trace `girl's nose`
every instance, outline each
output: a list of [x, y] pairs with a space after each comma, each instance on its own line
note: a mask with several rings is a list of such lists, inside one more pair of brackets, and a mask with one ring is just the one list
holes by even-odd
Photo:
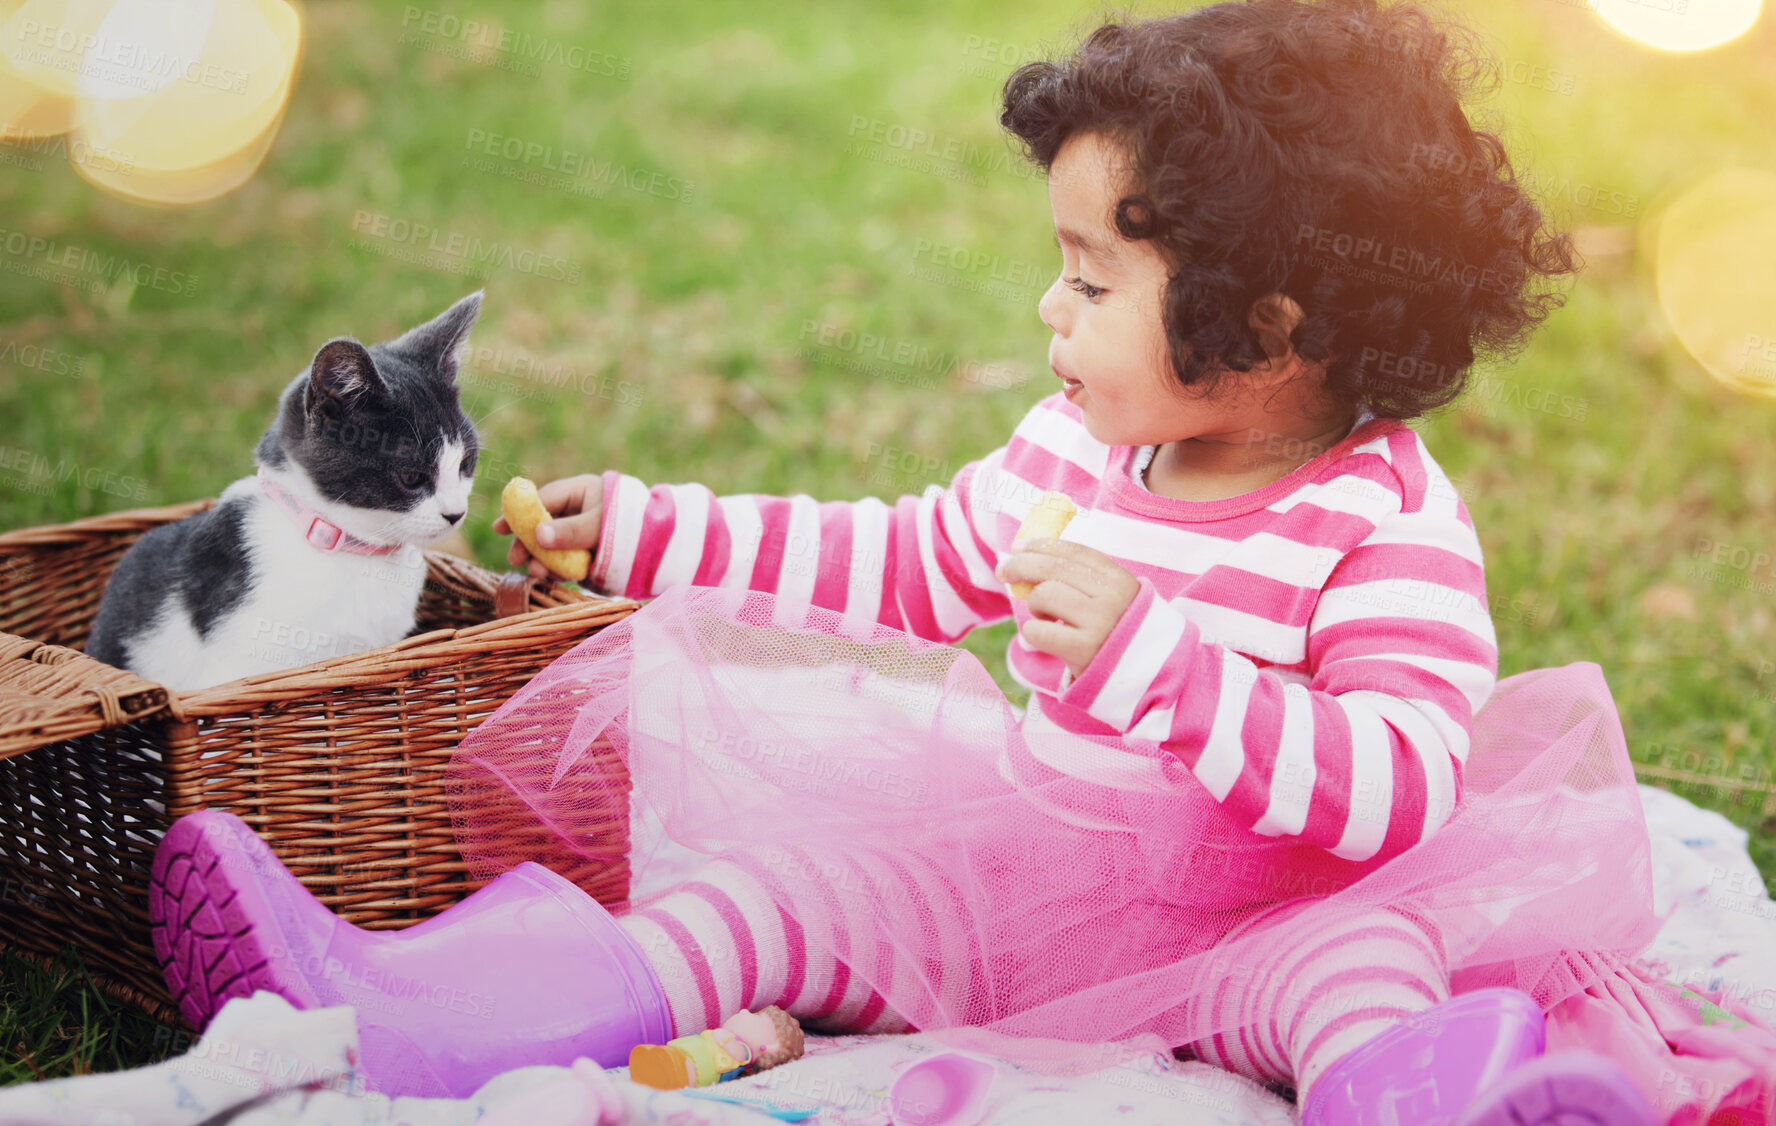
[[1038, 316], [1044, 324], [1057, 335], [1064, 336], [1062, 312], [1065, 295], [1059, 292], [1063, 284], [1058, 276], [1038, 302]]

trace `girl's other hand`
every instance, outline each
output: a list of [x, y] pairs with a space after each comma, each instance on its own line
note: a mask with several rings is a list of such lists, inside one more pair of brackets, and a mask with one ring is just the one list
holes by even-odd
[[[602, 535], [602, 474], [582, 474], [573, 477], [552, 481], [539, 487], [537, 496], [553, 518], [538, 526], [537, 535], [541, 547], [564, 550], [583, 549], [596, 553]], [[533, 558], [521, 540], [514, 536], [507, 558], [512, 567], [526, 570], [535, 579], [548, 579], [552, 574], [543, 564]], [[511, 535], [512, 531], [502, 514], [493, 521], [492, 528], [498, 535]]]

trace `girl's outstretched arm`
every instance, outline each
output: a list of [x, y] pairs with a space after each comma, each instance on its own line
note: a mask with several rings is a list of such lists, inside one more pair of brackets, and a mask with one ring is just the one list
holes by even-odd
[[766, 591], [851, 615], [862, 615], [925, 639], [950, 643], [977, 627], [1013, 616], [1004, 584], [992, 576], [997, 557], [986, 537], [992, 513], [979, 499], [997, 477], [1005, 447], [961, 467], [947, 488], [931, 485], [919, 496], [903, 495], [891, 505], [877, 498], [822, 503], [805, 494], [785, 497], [752, 494], [718, 497], [701, 484], [648, 484], [614, 469], [603, 474], [605, 513], [600, 543], [588, 582], [596, 591], [614, 596], [649, 599], [678, 584]]

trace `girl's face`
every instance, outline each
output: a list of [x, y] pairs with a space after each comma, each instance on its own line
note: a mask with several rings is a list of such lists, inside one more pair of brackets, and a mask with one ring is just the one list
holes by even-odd
[[1061, 274], [1038, 303], [1039, 317], [1054, 333], [1049, 350], [1050, 365], [1066, 385], [1069, 400], [1082, 410], [1086, 431], [1105, 445], [1157, 445], [1190, 441], [1196, 447], [1246, 446], [1260, 435], [1283, 429], [1273, 401], [1266, 407], [1261, 400], [1269, 382], [1262, 367], [1247, 375], [1239, 388], [1224, 387], [1212, 398], [1178, 384], [1172, 370], [1160, 303], [1169, 272], [1151, 240], [1124, 240], [1113, 226], [1114, 209], [1129, 180], [1123, 150], [1100, 133], [1080, 133], [1066, 140], [1049, 168], [1048, 187], [1062, 261]]
[[1125, 158], [1119, 147], [1100, 133], [1080, 133], [1067, 139], [1050, 165], [1048, 187], [1063, 269], [1038, 304], [1039, 317], [1055, 333], [1048, 350], [1051, 367], [1066, 385], [1068, 399], [1083, 411], [1085, 427], [1095, 439], [1108, 445], [1156, 445], [1191, 436], [1203, 420], [1204, 406], [1187, 398], [1172, 378], [1160, 301], [1167, 278], [1166, 266], [1151, 241], [1126, 241], [1113, 227], [1114, 209], [1127, 181]]

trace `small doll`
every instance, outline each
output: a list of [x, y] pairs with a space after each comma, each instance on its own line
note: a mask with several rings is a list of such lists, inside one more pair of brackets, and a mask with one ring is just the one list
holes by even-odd
[[720, 1027], [669, 1041], [666, 1045], [639, 1045], [631, 1049], [629, 1067], [632, 1081], [663, 1090], [709, 1085], [765, 1070], [802, 1057], [805, 1038], [798, 1022], [780, 1007], [770, 1006], [757, 1012], [743, 1011], [727, 1019]]

